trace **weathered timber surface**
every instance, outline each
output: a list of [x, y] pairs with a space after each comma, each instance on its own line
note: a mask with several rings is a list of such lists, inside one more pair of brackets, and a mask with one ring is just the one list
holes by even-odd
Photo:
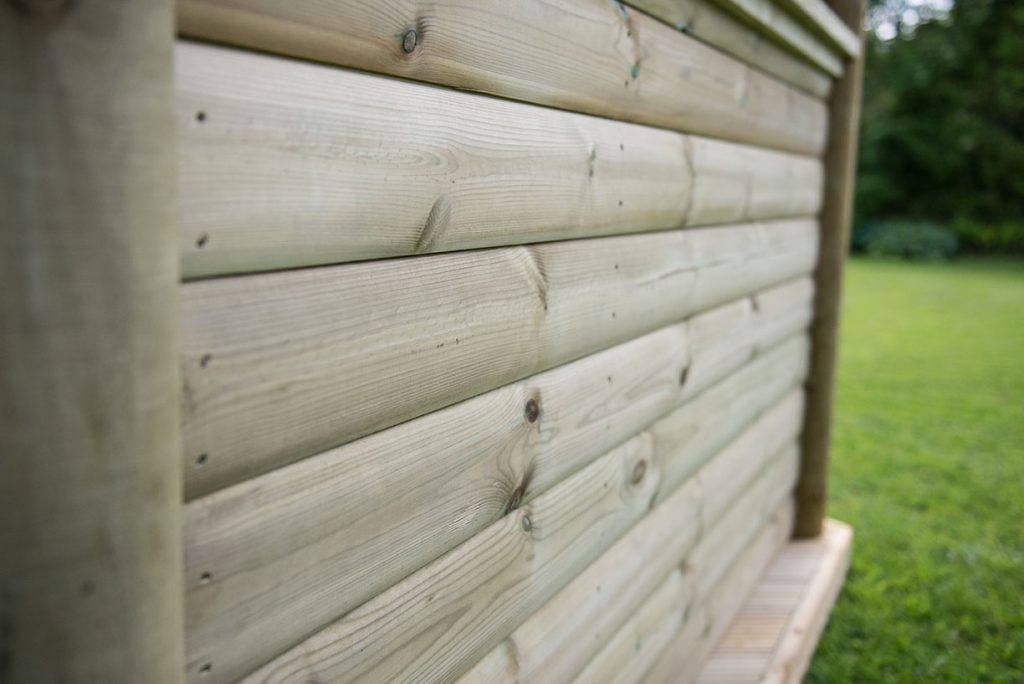
[[[652, 595], [630, 620], [608, 642], [580, 675], [573, 681], [577, 684], [608, 682], [618, 684], [630, 684], [642, 681], [667, 648], [698, 610], [698, 602], [703, 595], [692, 589], [691, 599], [682, 610], [677, 610], [678, 599], [674, 605], [665, 601], [664, 589], [660, 589], [661, 596]], [[688, 559], [678, 572], [696, 574], [707, 584], [714, 585], [735, 562], [748, 562], [742, 551], [752, 544], [757, 545], [763, 537], [778, 539], [791, 529], [793, 506], [790, 492], [779, 488], [781, 483], [775, 481], [774, 506], [750, 513], [744, 521], [747, 527], [735, 538], [732, 530], [716, 529], [712, 531], [716, 541], [724, 540], [739, 543], [711, 544], [707, 548], [718, 555], [707, 558], [715, 572], [704, 572], [698, 565], [695, 572]], [[790, 472], [789, 487], [794, 482], [795, 467]], [[797, 454], [791, 453], [794, 466]]]
[[[730, 368], [714, 358], [716, 372], [678, 385], [677, 358], [686, 355], [686, 326], [675, 326], [396, 427], [189, 503], [185, 511], [188, 651], [191, 661], [216, 661], [219, 669], [241, 669], [287, 647], [377, 594], [484, 528], [513, 507], [529, 501], [666, 413], [671, 414], [651, 429], [666, 451], [686, 461], [673, 470], [676, 481], [699, 466], [804, 377], [807, 341], [799, 336], [768, 350], [760, 341], [770, 342], [777, 328], [748, 320], [747, 326], [721, 327], [722, 309], [710, 312], [722, 345], [711, 345], [710, 329], [698, 317], [687, 324], [710, 350], [739, 345], [745, 352], [732, 358]], [[532, 425], [522, 414], [527, 401], [541, 397], [544, 415]], [[806, 306], [796, 305], [789, 324], [796, 331], [806, 324]], [[760, 356], [695, 397], [689, 394], [740, 367], [754, 353]], [[700, 369], [705, 352], [702, 347], [690, 365]], [[742, 307], [726, 305], [741, 315]]]
[[713, 0], [630, 0], [628, 4], [708, 44], [817, 97], [827, 97], [831, 89], [832, 76], [826, 72], [771, 41], [766, 41], [760, 31], [717, 6]]
[[[796, 467], [796, 451], [790, 447], [780, 454], [750, 454], [751, 460], [764, 468], [752, 486], [748, 478], [738, 478], [712, 495], [731, 499], [735, 505], [720, 521], [688, 510], [691, 487], [701, 488], [701, 498], [710, 495], [702, 488], [702, 477], [729, 464], [711, 460], [692, 481], [671, 494], [618, 542], [517, 629], [460, 679], [458, 684], [481, 684], [506, 681], [529, 681], [538, 684], [555, 684], [576, 679], [668, 573], [681, 572], [687, 605], [691, 605], [701, 586], [711, 584], [766, 520], [792, 484]], [[675, 618], [685, 624], [684, 608]]]
[[820, 41], [810, 30], [781, 8], [772, 0], [715, 0], [721, 5], [774, 40], [817, 65], [835, 77], [840, 77], [843, 72], [843, 57], [829, 46]]
[[853, 30], [822, 0], [779, 0], [780, 4], [820, 35], [826, 38], [828, 42], [841, 50], [845, 56], [855, 58], [861, 55], [862, 43], [859, 31]]
[[395, 256], [742, 221], [814, 216], [820, 207], [822, 164], [816, 159], [356, 72], [226, 48], [182, 42], [176, 52], [180, 209], [179, 241], [185, 278], [269, 270]]
[[[259, 682], [326, 680], [334, 681], [449, 680], [464, 672], [605, 551], [648, 511], [661, 484], [659, 455], [647, 433], [641, 433], [479, 533], [471, 539], [261, 668], [247, 680]], [[766, 451], [796, 434], [800, 415], [784, 403], [753, 425], [739, 438]], [[700, 488], [693, 488], [693, 515], [700, 515]], [[764, 459], [760, 450], [749, 456]]]
[[823, 534], [817, 539], [790, 542], [779, 554], [763, 575], [751, 595], [727, 630], [698, 677], [700, 684], [799, 684], [805, 675], [815, 648], [843, 582], [849, 563], [852, 545], [852, 529], [838, 521], [826, 519]]
[[[796, 495], [798, 507], [795, 535], [801, 538], [813, 538], [821, 533], [825, 512], [830, 441], [842, 295], [842, 279], [848, 251], [853, 206], [863, 69], [863, 58], [852, 63], [843, 78], [838, 81], [830, 102], [830, 140], [825, 160], [828, 171], [825, 188], [825, 199], [821, 214], [821, 249], [815, 271], [817, 288], [812, 329], [811, 373], [808, 379], [808, 400], [802, 438], [801, 474]], [[849, 0], [835, 5], [845, 22], [863, 35], [862, 22], [865, 0]]]
[[660, 479], [652, 458], [650, 440], [640, 434], [522, 507], [511, 512], [458, 547], [267, 664], [247, 678], [248, 682], [363, 681], [447, 681], [467, 668], [590, 563], [643, 516]]
[[793, 522], [793, 509], [784, 506], [781, 511], [784, 517], [773, 519], [779, 522], [773, 533], [759, 535], [744, 551], [742, 556], [727, 570], [708, 595], [699, 599], [687, 622], [663, 651], [653, 667], [642, 680], [647, 684], [677, 683], [688, 684], [694, 681], [725, 631], [756, 585], [764, 571], [785, 545], [790, 536]]
[[150, 2], [0, 2], [0, 419], [0, 681], [9, 684], [132, 682], [175, 683], [182, 676], [181, 489], [176, 332], [177, 264], [174, 227], [172, 82], [173, 5], [157, 0]]
[[814, 221], [798, 220], [542, 244], [191, 282], [181, 287], [184, 450], [187, 498], [192, 498], [673, 323], [699, 312], [807, 273], [815, 259], [817, 230]]
[[[826, 121], [824, 105], [817, 99], [644, 14], [604, 0], [454, 0], [381, 0], [370, 3], [359, 0], [333, 0], [315, 3], [282, 3], [275, 0], [184, 0], [179, 3], [179, 28], [183, 35], [482, 92], [554, 107], [818, 156], [823, 148]], [[831, 71], [840, 74], [838, 58]]]

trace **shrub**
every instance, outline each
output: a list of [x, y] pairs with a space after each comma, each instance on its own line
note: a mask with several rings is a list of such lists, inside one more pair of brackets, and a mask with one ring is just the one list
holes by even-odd
[[871, 220], [857, 222], [853, 225], [850, 244], [851, 251], [855, 253], [863, 253], [867, 251], [868, 244], [877, 233], [879, 228], [885, 224], [878, 221]]
[[892, 221], [878, 224], [866, 238], [865, 251], [872, 255], [897, 257], [916, 260], [947, 260], [956, 253], [958, 248], [957, 235], [952, 231], [937, 224], [920, 221]]
[[964, 248], [971, 251], [988, 253], [1019, 254], [1024, 253], [1024, 221], [1008, 221], [987, 223], [968, 219], [958, 219], [953, 224], [953, 228]]

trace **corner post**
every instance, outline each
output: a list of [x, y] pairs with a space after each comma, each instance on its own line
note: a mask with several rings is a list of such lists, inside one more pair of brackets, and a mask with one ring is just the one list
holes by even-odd
[[172, 0], [0, 0], [0, 415], [0, 681], [11, 684], [57, 682], [180, 682], [184, 677], [179, 399], [176, 340], [178, 263], [175, 235], [175, 159], [172, 91], [174, 20]]
[[[815, 273], [816, 290], [811, 328], [812, 349], [803, 432], [801, 436], [801, 462], [796, 494], [797, 508], [794, 536], [798, 538], [818, 537], [822, 532], [825, 508], [843, 273], [849, 242], [857, 152], [864, 56], [863, 49], [860, 57], [848, 62], [829, 99], [829, 138], [824, 157], [825, 173], [824, 199], [819, 222], [820, 236], [818, 260]], [[862, 39], [865, 0], [828, 0], [832, 10]]]

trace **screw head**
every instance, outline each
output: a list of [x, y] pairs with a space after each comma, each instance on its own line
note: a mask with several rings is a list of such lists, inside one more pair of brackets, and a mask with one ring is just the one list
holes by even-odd
[[532, 521], [528, 515], [524, 515], [521, 520], [521, 524], [522, 528], [525, 532], [530, 532], [532, 529]]
[[406, 54], [410, 54], [415, 50], [418, 45], [418, 33], [415, 29], [410, 29], [403, 34], [402, 39], [402, 49]]

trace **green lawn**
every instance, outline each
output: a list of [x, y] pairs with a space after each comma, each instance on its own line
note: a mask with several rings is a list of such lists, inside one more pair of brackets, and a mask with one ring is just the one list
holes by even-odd
[[848, 266], [828, 514], [852, 524], [856, 533], [851, 571], [809, 673], [808, 682], [1024, 682], [1024, 262], [963, 261], [950, 264], [919, 264], [855, 260]]

